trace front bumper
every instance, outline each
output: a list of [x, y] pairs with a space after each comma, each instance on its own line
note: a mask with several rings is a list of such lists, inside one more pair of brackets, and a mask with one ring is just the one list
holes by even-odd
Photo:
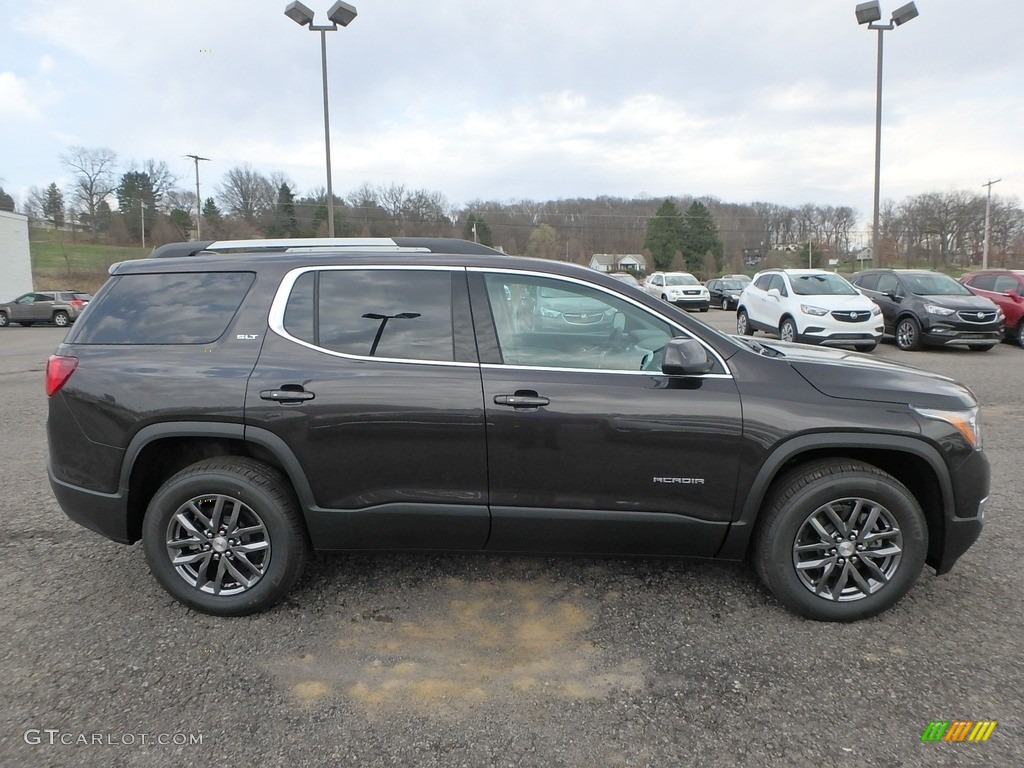
[[985, 345], [997, 344], [1001, 342], [1005, 334], [1002, 326], [993, 325], [986, 327], [967, 327], [946, 323], [934, 323], [922, 328], [922, 341], [926, 344], [937, 346], [954, 346]]

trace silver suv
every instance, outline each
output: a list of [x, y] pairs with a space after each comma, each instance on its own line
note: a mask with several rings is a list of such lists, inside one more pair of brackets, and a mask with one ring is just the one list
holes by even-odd
[[69, 290], [28, 292], [6, 304], [0, 305], [0, 328], [15, 322], [23, 326], [30, 326], [36, 323], [51, 322], [60, 327], [68, 326], [79, 317], [92, 297], [87, 293]]

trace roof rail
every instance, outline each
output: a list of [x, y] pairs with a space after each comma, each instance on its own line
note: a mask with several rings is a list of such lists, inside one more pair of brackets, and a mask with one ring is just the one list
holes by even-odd
[[334, 252], [342, 251], [357, 252], [425, 252], [458, 254], [501, 255], [501, 251], [476, 243], [454, 238], [397, 237], [393, 238], [302, 238], [199, 241], [171, 243], [160, 246], [151, 253], [149, 258], [161, 258], [191, 256], [203, 253]]

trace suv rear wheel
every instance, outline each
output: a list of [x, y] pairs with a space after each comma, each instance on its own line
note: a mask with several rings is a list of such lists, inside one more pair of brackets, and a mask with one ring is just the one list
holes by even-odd
[[143, 546], [152, 573], [171, 595], [197, 611], [223, 616], [239, 616], [261, 611], [279, 601], [296, 582], [304, 567], [308, 547], [304, 526], [284, 477], [271, 466], [243, 457], [228, 457], [200, 461], [179, 472], [162, 485], [150, 502], [143, 524]]
[[754, 546], [754, 564], [761, 579], [781, 603], [805, 617], [827, 621], [853, 621], [878, 614], [898, 601], [916, 581], [924, 564], [928, 538], [924, 516], [915, 498], [897, 479], [875, 467], [857, 461], [835, 460], [800, 467], [780, 479], [767, 503]]
[[54, 314], [53, 318], [53, 322], [60, 327], [66, 327], [69, 323], [69, 317], [67, 313], [63, 311], [59, 311]]
[[1024, 317], [1022, 317], [1017, 327], [1016, 336], [1016, 342], [1020, 348], [1024, 348]]

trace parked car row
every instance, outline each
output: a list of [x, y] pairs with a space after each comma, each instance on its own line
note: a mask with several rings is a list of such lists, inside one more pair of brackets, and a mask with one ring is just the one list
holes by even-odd
[[[778, 335], [782, 341], [853, 347], [862, 352], [872, 351], [883, 336], [892, 336], [898, 348], [912, 352], [926, 346], [962, 346], [974, 351], [988, 351], [1006, 337], [1024, 348], [1024, 270], [985, 270], [966, 274], [958, 281], [944, 274], [928, 270], [878, 268], [855, 273], [848, 281], [832, 271], [809, 269], [769, 269], [758, 273], [736, 298], [737, 334], [751, 335], [758, 330]], [[726, 278], [709, 281], [709, 288], [720, 293], [719, 305], [726, 309], [731, 299], [724, 285]]]
[[32, 292], [24, 294], [6, 304], [0, 304], [0, 327], [5, 327], [14, 322], [24, 326], [30, 326], [37, 323], [52, 323], [61, 327], [71, 325], [81, 314], [93, 296], [84, 292], [66, 289], [60, 290]]

